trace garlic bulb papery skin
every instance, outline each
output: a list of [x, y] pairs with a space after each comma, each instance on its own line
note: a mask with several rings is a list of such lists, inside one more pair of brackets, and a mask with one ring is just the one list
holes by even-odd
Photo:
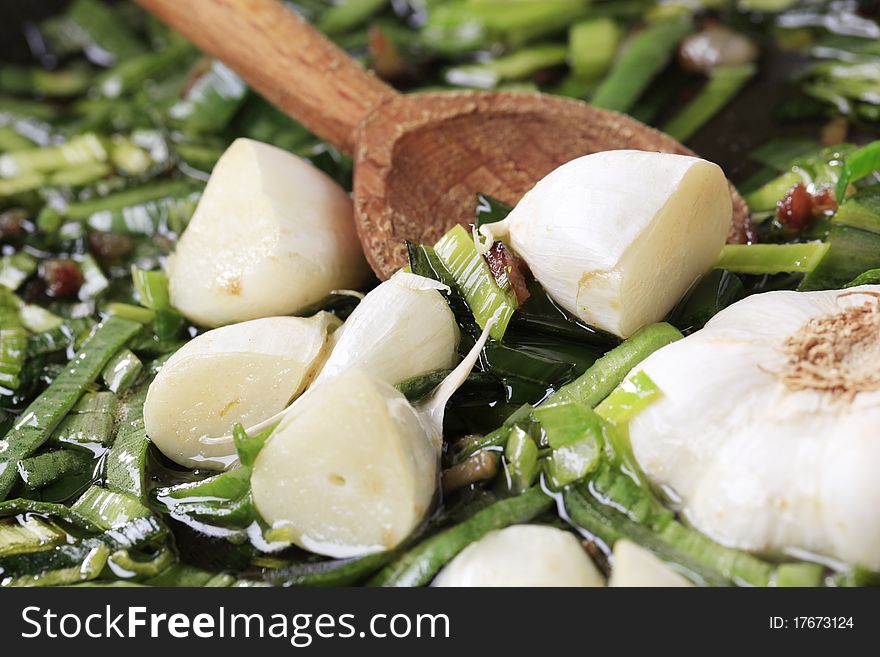
[[281, 530], [294, 543], [311, 552], [337, 558], [357, 556], [394, 548], [416, 528], [431, 506], [438, 483], [440, 453], [416, 411], [399, 391], [357, 369], [349, 370], [309, 390], [288, 411], [255, 460], [251, 482], [255, 505], [263, 519], [275, 530]]
[[608, 583], [608, 587], [693, 587], [693, 583], [674, 570], [666, 563], [649, 551], [626, 539], [619, 539], [614, 544], [612, 555], [612, 569]]
[[228, 435], [237, 422], [249, 428], [281, 411], [307, 387], [328, 353], [330, 331], [338, 324], [338, 319], [328, 313], [322, 312], [310, 318], [282, 317], [264, 318], [227, 326], [209, 331], [188, 342], [165, 362], [149, 388], [144, 407], [144, 421], [147, 435], [167, 457], [184, 466], [223, 470], [238, 460], [233, 440], [212, 442], [211, 438]]
[[[642, 469], [655, 484], [673, 489], [687, 518], [698, 529], [723, 544], [755, 552], [799, 554], [807, 552], [874, 569], [880, 568], [880, 479], [877, 475], [880, 458], [880, 311], [876, 307], [880, 286], [862, 286], [842, 291], [801, 292], [781, 291], [750, 296], [719, 313], [701, 330], [652, 354], [633, 371], [645, 371], [663, 395], [638, 414], [628, 425], [633, 452]], [[855, 382], [840, 395], [821, 389], [840, 374]], [[814, 367], [814, 358], [836, 353], [849, 354], [834, 367]], [[850, 350], [841, 347], [858, 337], [864, 338]], [[813, 345], [802, 354], [794, 350], [801, 344]], [[858, 326], [852, 314], [864, 314]]]
[[604, 579], [581, 545], [579, 539], [568, 531], [544, 525], [515, 525], [502, 529], [493, 531], [468, 546], [444, 567], [431, 584], [436, 587], [600, 587], [604, 585]]
[[437, 370], [453, 367], [459, 360], [457, 351], [460, 335], [455, 318], [443, 296], [449, 290], [446, 286], [433, 280], [406, 272], [400, 271], [367, 294], [354, 310], [335, 337], [332, 351], [316, 380], [317, 384], [352, 368], [357, 368], [386, 383], [395, 385], [411, 377]]
[[351, 198], [337, 183], [306, 161], [277, 147], [241, 137], [233, 142], [218, 161], [191, 220], [168, 263], [169, 289], [172, 304], [194, 323], [210, 327], [264, 317], [292, 314], [326, 296], [333, 289], [359, 287], [367, 278], [369, 271], [356, 234]]
[[558, 304], [587, 323], [621, 337], [629, 337], [644, 325], [661, 320], [688, 289], [703, 274], [712, 267], [724, 244], [733, 214], [728, 184], [719, 166], [695, 157], [664, 153], [620, 150], [595, 153], [565, 163], [540, 180], [502, 222], [485, 225], [480, 229], [483, 250], [494, 240], [503, 238], [526, 263], [537, 280]]

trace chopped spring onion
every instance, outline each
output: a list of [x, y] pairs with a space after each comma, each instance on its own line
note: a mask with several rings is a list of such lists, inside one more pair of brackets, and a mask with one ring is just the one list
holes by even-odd
[[656, 74], [663, 69], [670, 59], [676, 46], [692, 29], [691, 21], [676, 18], [658, 22], [648, 27], [634, 37], [627, 49], [615, 64], [606, 78], [602, 82], [591, 100], [592, 104], [598, 107], [620, 111], [627, 111], [637, 101]]
[[591, 80], [603, 74], [611, 64], [622, 36], [621, 30], [615, 22], [609, 18], [597, 18], [577, 23], [569, 29], [569, 49], [571, 61], [572, 76], [579, 79]]
[[142, 306], [154, 310], [164, 310], [170, 307], [168, 288], [168, 280], [166, 275], [162, 270], [146, 271], [132, 266], [131, 273], [138, 299]]
[[36, 272], [37, 266], [37, 259], [22, 250], [13, 254], [3, 256], [0, 260], [0, 284], [11, 290], [17, 290], [26, 279]]
[[74, 408], [58, 425], [50, 439], [52, 444], [62, 444], [79, 445], [92, 448], [97, 445], [109, 446], [112, 441], [116, 410], [118, 405], [118, 400], [115, 394], [111, 392], [86, 392]]
[[23, 174], [44, 173], [97, 162], [105, 162], [108, 158], [108, 153], [103, 140], [95, 134], [87, 133], [73, 138], [64, 143], [56, 146], [49, 146], [0, 155], [0, 177], [9, 178]]
[[519, 50], [514, 53], [483, 63], [457, 66], [446, 72], [445, 79], [449, 84], [490, 89], [496, 87], [501, 81], [523, 79], [543, 69], [563, 64], [568, 56], [568, 47], [558, 44], [541, 44]]
[[144, 427], [143, 408], [148, 389], [148, 382], [144, 382], [130, 393], [120, 406], [119, 419], [117, 433], [107, 460], [107, 485], [112, 491], [129, 493], [145, 501], [147, 492], [145, 467], [147, 451], [149, 444]]
[[40, 306], [33, 304], [26, 304], [21, 307], [20, 312], [22, 324], [27, 330], [33, 333], [40, 333], [58, 328], [63, 325], [64, 320], [60, 317]]
[[[90, 56], [98, 56], [105, 64], [107, 55], [111, 60], [120, 61], [139, 54], [144, 50], [143, 45], [121, 17], [109, 6], [97, 0], [76, 0], [67, 10], [62, 19], [66, 26], [65, 33], [76, 42]], [[103, 57], [96, 55], [95, 51], [106, 54]]]
[[3, 574], [0, 580], [0, 586], [7, 587], [36, 586], [62, 586], [93, 579], [99, 576], [107, 562], [111, 550], [106, 545], [91, 541], [80, 543], [58, 546], [54, 549], [19, 555], [3, 561]]
[[741, 89], [754, 75], [757, 69], [754, 65], [720, 66], [714, 69], [708, 82], [698, 95], [680, 112], [661, 129], [678, 141], [685, 141], [693, 135], [738, 94]]
[[538, 473], [537, 459], [538, 455], [538, 448], [531, 436], [520, 427], [514, 427], [508, 437], [505, 449], [505, 456], [511, 489], [514, 493], [519, 494], [523, 493], [531, 487]]
[[725, 245], [715, 265], [716, 269], [723, 269], [736, 273], [761, 275], [788, 272], [813, 272], [828, 251], [830, 244], [823, 242], [809, 242], [797, 244], [773, 244]]
[[342, 34], [362, 24], [371, 16], [388, 4], [388, 0], [345, 0], [331, 6], [321, 16], [317, 24], [318, 29], [328, 35]]
[[101, 377], [107, 388], [114, 393], [125, 392], [136, 380], [143, 369], [143, 364], [137, 356], [131, 351], [127, 349], [123, 349], [109, 362], [102, 372]]
[[33, 454], [49, 437], [52, 430], [76, 403], [88, 384], [94, 381], [106, 364], [121, 347], [140, 330], [141, 325], [116, 317], [110, 317], [99, 325], [68, 365], [46, 390], [25, 409], [12, 428], [0, 442], [0, 500], [5, 500], [17, 478], [16, 462]]
[[63, 350], [73, 346], [78, 346], [79, 342], [91, 331], [95, 323], [90, 317], [65, 320], [61, 325], [32, 335], [28, 339], [27, 352], [28, 356], [35, 356], [48, 354]]
[[532, 413], [546, 436], [552, 452], [547, 464], [547, 472], [551, 486], [558, 490], [586, 476], [598, 466], [604, 443], [603, 421], [595, 412], [585, 405], [576, 403], [542, 405]]
[[834, 224], [841, 224], [880, 234], [880, 183], [859, 190], [842, 204], [837, 211], [832, 220]]
[[516, 307], [516, 297], [510, 289], [503, 289], [498, 286], [487, 263], [476, 250], [472, 236], [460, 225], [453, 228], [437, 242], [434, 248], [436, 255], [454, 279], [472, 312], [476, 321], [481, 328], [485, 328], [490, 319], [495, 318], [495, 323], [489, 332], [492, 338], [499, 340], [503, 337], [508, 323]]
[[880, 234], [845, 225], [832, 223], [827, 242], [829, 248], [821, 261], [804, 279], [799, 289], [803, 291], [839, 288], [864, 272], [880, 267]]
[[529, 521], [553, 506], [553, 499], [536, 487], [518, 496], [499, 501], [485, 508], [459, 524], [429, 538], [419, 543], [383, 569], [368, 583], [373, 586], [393, 587], [420, 586], [427, 585], [440, 569], [467, 546], [493, 530]]
[[149, 324], [154, 320], [156, 313], [148, 308], [125, 303], [115, 302], [110, 302], [105, 309], [109, 314], [144, 324]]
[[845, 199], [850, 184], [875, 172], [880, 171], [880, 141], [875, 141], [846, 156], [842, 170], [836, 186], [836, 196], [839, 203]]
[[92, 255], [85, 254], [78, 258], [79, 263], [84, 279], [83, 283], [79, 291], [79, 295], [81, 299], [92, 299], [96, 297], [109, 287], [109, 281]]
[[22, 327], [17, 298], [6, 287], [0, 287], [0, 387], [10, 390], [14, 390], [18, 388], [20, 381], [19, 376], [22, 370], [27, 354], [27, 343], [28, 339], [26, 330]]
[[196, 80], [182, 98], [169, 109], [168, 118], [175, 125], [184, 130], [196, 132], [208, 132], [221, 130], [228, 124], [247, 96], [249, 88], [239, 76], [219, 61], [213, 61], [209, 70], [200, 76]]
[[548, 403], [562, 403], [575, 400], [592, 408], [604, 399], [617, 387], [632, 368], [656, 350], [681, 338], [682, 334], [674, 327], [665, 323], [657, 323], [644, 328], [617, 347], [608, 352], [601, 358], [580, 377], [562, 388], [549, 398]]
[[65, 533], [35, 515], [23, 515], [18, 518], [16, 522], [9, 524], [0, 524], [0, 557], [5, 557], [17, 554], [26, 553], [51, 547], [60, 543], [65, 539]]
[[39, 229], [49, 232], [56, 230], [65, 219], [86, 222], [94, 229], [107, 231], [117, 229], [121, 232], [136, 233], [152, 235], [158, 230], [159, 220], [166, 216], [171, 226], [170, 219], [173, 215], [168, 204], [175, 200], [186, 198], [193, 193], [193, 184], [184, 180], [166, 180], [145, 184], [108, 195], [71, 204], [59, 209], [47, 205], [36, 218]]
[[144, 504], [131, 494], [116, 492], [93, 485], [80, 496], [71, 508], [73, 512], [84, 518], [100, 529], [105, 530], [117, 529], [139, 518], [150, 517], [151, 511]]
[[74, 449], [63, 449], [44, 453], [20, 460], [18, 468], [20, 475], [28, 489], [35, 490], [45, 487], [69, 475], [84, 473], [92, 468], [94, 461], [91, 453], [87, 451]]

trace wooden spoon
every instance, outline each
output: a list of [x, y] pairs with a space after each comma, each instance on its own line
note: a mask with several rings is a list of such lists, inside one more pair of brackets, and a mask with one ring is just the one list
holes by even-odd
[[[278, 0], [137, 0], [140, 4], [186, 36], [200, 48], [228, 65], [269, 101], [354, 159], [354, 199], [357, 228], [368, 260], [379, 277], [386, 278], [407, 262], [405, 240], [432, 244], [454, 224], [473, 222], [476, 194], [482, 192], [514, 205], [537, 181], [559, 165], [584, 154], [613, 149], [633, 149], [694, 154], [672, 138], [620, 113], [594, 108], [584, 102], [535, 93], [442, 92], [401, 95], [365, 69]], [[751, 228], [747, 205], [731, 186], [735, 214], [728, 242], [746, 242]], [[632, 190], [638, 194], [637, 179]]]

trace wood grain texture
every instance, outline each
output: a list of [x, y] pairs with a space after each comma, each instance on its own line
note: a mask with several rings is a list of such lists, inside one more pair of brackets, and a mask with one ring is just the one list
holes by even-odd
[[[411, 95], [394, 100], [367, 118], [358, 131], [354, 194], [358, 230], [372, 268], [384, 278], [406, 263], [405, 240], [432, 243], [456, 223], [467, 225], [473, 221], [476, 194], [482, 192], [514, 205], [538, 180], [563, 163], [588, 153], [616, 149], [638, 149], [694, 155], [691, 151], [664, 134], [623, 115], [593, 107], [579, 101], [539, 94], [462, 92]], [[733, 187], [734, 218], [728, 242], [746, 242], [751, 225], [745, 203]], [[638, 193], [638, 180], [633, 181], [634, 193]]]
[[142, 6], [181, 33], [201, 49], [224, 62], [270, 102], [349, 155], [353, 153], [355, 128], [365, 116], [383, 102], [398, 95], [394, 90], [365, 69], [278, 0], [135, 0]]

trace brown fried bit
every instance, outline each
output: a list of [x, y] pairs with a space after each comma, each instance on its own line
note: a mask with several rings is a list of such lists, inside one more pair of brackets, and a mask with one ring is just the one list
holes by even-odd
[[496, 241], [491, 246], [485, 257], [492, 273], [499, 286], [504, 288], [509, 286], [516, 296], [517, 302], [520, 305], [526, 301], [530, 295], [526, 281], [525, 274], [526, 268], [522, 261], [509, 251], [501, 241]]
[[42, 268], [42, 277], [46, 285], [46, 295], [55, 298], [72, 298], [77, 295], [84, 279], [81, 269], [75, 261], [68, 259], [56, 259], [45, 262]]
[[35, 304], [39, 305], [45, 303], [48, 299], [46, 292], [46, 283], [42, 278], [34, 277], [25, 284], [21, 294], [22, 299], [29, 304]]
[[92, 231], [88, 235], [90, 249], [92, 253], [102, 260], [107, 261], [116, 261], [121, 259], [132, 252], [134, 246], [130, 237], [123, 235], [108, 232]]
[[442, 493], [446, 494], [472, 484], [494, 478], [498, 470], [498, 452], [483, 451], [477, 453], [460, 463], [444, 471], [441, 476]]
[[836, 211], [838, 206], [835, 193], [832, 189], [826, 187], [819, 190], [813, 194], [813, 203], [812, 207], [814, 215], [820, 215], [828, 212], [832, 212]]
[[381, 26], [374, 26], [369, 29], [368, 47], [372, 62], [372, 67], [381, 78], [388, 80], [398, 78], [406, 72], [406, 65], [395, 43], [391, 40]]
[[16, 208], [0, 213], [0, 239], [13, 239], [19, 237], [24, 233], [27, 214], [23, 209]]
[[777, 218], [784, 227], [796, 231], [804, 229], [811, 221], [813, 214], [813, 198], [802, 183], [797, 183], [788, 190], [785, 195], [777, 204]]
[[608, 555], [596, 541], [589, 539], [581, 541], [581, 545], [597, 566], [606, 576], [609, 576], [611, 571]]

